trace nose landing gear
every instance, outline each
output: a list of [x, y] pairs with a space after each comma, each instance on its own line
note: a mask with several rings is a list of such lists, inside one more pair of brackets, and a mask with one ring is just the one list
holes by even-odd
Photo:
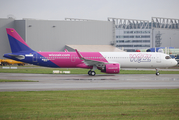
[[158, 71], [157, 67], [156, 69], [156, 76], [159, 76], [160, 74]]

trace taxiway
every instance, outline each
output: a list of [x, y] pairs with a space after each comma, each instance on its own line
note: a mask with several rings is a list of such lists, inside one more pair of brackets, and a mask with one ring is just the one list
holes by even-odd
[[157, 76], [153, 74], [124, 74], [110, 75], [106, 74], [101, 75], [91, 76], [80, 74], [81, 75], [60, 74], [33, 74], [13, 73], [0, 73], [0, 79], [22, 80], [29, 80], [40, 81], [38, 82], [1, 82], [0, 85], [0, 91], [31, 91], [62, 90], [95, 90], [116, 89], [170, 89], [179, 88], [179, 74], [162, 74], [159, 76]]

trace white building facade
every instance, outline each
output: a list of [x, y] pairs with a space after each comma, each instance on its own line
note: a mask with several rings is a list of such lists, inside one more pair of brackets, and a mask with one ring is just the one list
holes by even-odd
[[152, 17], [151, 21], [141, 20], [128, 19], [116, 18], [108, 18], [108, 21], [112, 21], [113, 22], [113, 26], [115, 30], [113, 34], [113, 35], [115, 38], [115, 46], [121, 49], [123, 49], [127, 51], [135, 51], [139, 49], [146, 49], [156, 47], [174, 47], [179, 48], [179, 19], [163, 18]]

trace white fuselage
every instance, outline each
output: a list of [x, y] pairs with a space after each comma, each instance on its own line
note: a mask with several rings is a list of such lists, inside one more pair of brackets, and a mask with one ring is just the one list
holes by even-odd
[[147, 67], [151, 68], [166, 67], [171, 67], [176, 65], [177, 63], [178, 62], [174, 59], [166, 59], [166, 56], [170, 57], [169, 56], [169, 55], [161, 53], [151, 52], [120, 52], [100, 52], [105, 58], [109, 63], [119, 63], [121, 68], [142, 68]]

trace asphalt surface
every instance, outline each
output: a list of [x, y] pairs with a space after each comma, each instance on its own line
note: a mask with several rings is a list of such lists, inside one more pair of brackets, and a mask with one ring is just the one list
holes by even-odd
[[0, 91], [37, 91], [58, 90], [96, 90], [117, 89], [172, 89], [179, 88], [179, 74], [160, 74], [160, 76], [157, 76], [153, 74], [129, 74], [105, 75], [101, 75], [91, 76], [80, 74], [81, 75], [60, 74], [33, 74], [13, 73], [0, 73], [0, 79], [21, 80], [29, 80], [40, 81], [38, 82], [1, 82], [0, 85]]

